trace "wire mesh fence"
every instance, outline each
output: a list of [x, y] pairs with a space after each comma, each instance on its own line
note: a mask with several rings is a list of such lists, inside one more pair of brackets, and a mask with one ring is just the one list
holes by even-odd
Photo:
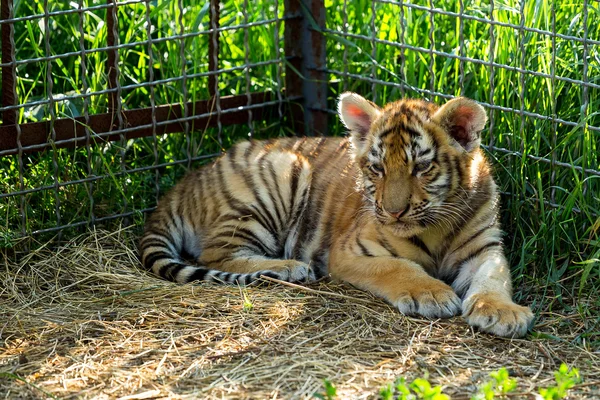
[[[553, 172], [547, 186], [554, 194], [559, 170], [570, 176], [575, 172], [580, 174], [580, 181], [590, 175], [599, 176], [597, 151], [600, 117], [597, 113], [600, 64], [598, 60], [599, 29], [598, 2], [563, 5], [559, 2], [460, 2], [445, 9], [435, 7], [433, 1], [423, 5], [399, 1], [379, 0], [372, 3], [370, 19], [378, 23], [349, 26], [347, 22], [366, 10], [354, 2], [340, 1], [329, 15], [343, 14], [343, 20], [334, 18], [323, 32], [333, 38], [334, 46], [342, 47], [343, 55], [339, 60], [333, 58], [324, 72], [340, 79], [343, 90], [357, 86], [370, 88], [374, 96], [389, 98], [416, 94], [438, 102], [460, 95], [472, 96], [491, 111], [486, 148], [506, 158], [529, 159], [528, 165], [549, 164]], [[382, 32], [372, 26], [381, 26], [381, 22], [394, 25]]]
[[284, 109], [293, 97], [282, 95], [286, 59], [281, 49], [283, 42], [283, 24], [300, 16], [286, 11], [277, 1], [245, 2], [209, 2], [137, 0], [120, 1], [110, 0], [56, 2], [47, 1], [2, 1], [2, 97], [0, 137], [0, 159], [2, 174], [0, 209], [7, 222], [1, 229], [5, 238], [56, 231], [122, 217], [137, 216], [153, 208], [162, 188], [167, 187], [195, 162], [210, 159], [240, 137], [282, 134]]
[[[236, 140], [294, 134], [342, 134], [342, 129], [335, 115], [335, 99], [344, 90], [354, 90], [380, 104], [405, 96], [426, 98], [439, 103], [458, 95], [470, 96], [489, 109], [489, 122], [483, 144], [494, 162], [502, 191], [506, 194], [506, 221], [515, 232], [527, 226], [523, 241], [535, 233], [536, 226], [552, 224], [569, 232], [568, 238], [586, 236], [599, 215], [600, 75], [600, 13], [597, 1], [568, 2], [557, 0], [547, 2], [471, 0], [452, 2], [378, 0], [242, 1], [83, 0], [63, 2], [37, 0], [32, 2], [2, 1], [2, 122], [0, 129], [0, 157], [2, 180], [0, 212], [8, 220], [2, 228], [5, 238], [52, 231], [123, 217], [139, 217], [154, 206], [159, 195], [192, 165], [214, 157]], [[554, 220], [543, 219], [554, 209]], [[571, 249], [580, 249], [580, 243], [569, 243]]]
[[[338, 1], [328, 12], [327, 28], [322, 31], [331, 39], [332, 47], [342, 51], [342, 57], [334, 58], [323, 71], [340, 81], [338, 91], [360, 87], [373, 93], [373, 97], [383, 101], [406, 95], [423, 97], [438, 102], [459, 95], [475, 98], [491, 112], [484, 146], [500, 163], [504, 192], [522, 199], [532, 197], [550, 207], [568, 206], [570, 211], [598, 214], [598, 151], [600, 124], [598, 93], [600, 68], [598, 46], [600, 36], [598, 2], [587, 2], [465, 1], [444, 3], [428, 1], [411, 2], [378, 0], [371, 2]], [[363, 24], [348, 23], [363, 18]]]

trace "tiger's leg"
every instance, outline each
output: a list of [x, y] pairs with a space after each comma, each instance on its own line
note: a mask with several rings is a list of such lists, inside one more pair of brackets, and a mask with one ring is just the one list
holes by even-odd
[[512, 287], [509, 267], [500, 247], [492, 247], [479, 255], [468, 260], [461, 266], [461, 270], [452, 285], [460, 294], [464, 294], [462, 307], [464, 317], [469, 324], [487, 332], [506, 337], [521, 337], [525, 335], [533, 319], [533, 314], [529, 308], [518, 305], [512, 301]]
[[207, 236], [202, 253], [197, 262], [211, 269], [244, 275], [240, 284], [245, 284], [257, 279], [260, 275], [264, 275], [291, 282], [301, 282], [312, 281], [316, 279], [313, 269], [307, 264], [298, 260], [277, 258], [282, 252], [276, 236], [254, 219], [245, 217], [234, 217], [221, 222], [218, 226], [211, 228], [211, 234]]
[[330, 271], [333, 277], [345, 281], [382, 297], [395, 306], [404, 314], [411, 315], [417, 314], [430, 318], [448, 318], [460, 313], [460, 300], [452, 288], [443, 282], [431, 276], [418, 264], [407, 259], [383, 256], [370, 257], [366, 256], [358, 256], [352, 253], [334, 249], [331, 254]]

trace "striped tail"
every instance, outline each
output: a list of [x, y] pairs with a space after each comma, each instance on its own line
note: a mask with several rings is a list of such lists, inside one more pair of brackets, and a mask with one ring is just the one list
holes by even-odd
[[256, 281], [262, 276], [285, 280], [289, 280], [288, 277], [274, 271], [267, 270], [250, 273], [235, 273], [222, 271], [191, 264], [182, 258], [181, 255], [183, 249], [182, 243], [175, 243], [163, 235], [150, 232], [146, 232], [140, 242], [140, 252], [142, 264], [147, 270], [151, 271], [156, 275], [170, 281], [180, 283], [187, 283], [197, 281], [203, 281], [230, 284], [234, 284], [247, 285]]

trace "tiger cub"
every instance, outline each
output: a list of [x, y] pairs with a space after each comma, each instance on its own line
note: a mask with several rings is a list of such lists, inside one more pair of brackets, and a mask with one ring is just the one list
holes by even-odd
[[264, 275], [286, 281], [310, 281], [329, 275], [381, 296], [405, 314], [446, 319], [461, 312], [468, 323], [486, 332], [509, 337], [524, 336], [534, 316], [530, 310], [512, 302], [510, 272], [503, 251], [498, 216], [499, 198], [489, 165], [480, 149], [480, 135], [487, 118], [482, 106], [466, 98], [453, 99], [440, 107], [424, 101], [406, 99], [391, 103], [382, 108], [354, 93], [344, 93], [339, 100], [339, 116], [350, 132], [349, 138], [286, 138], [263, 141], [247, 141], [237, 144], [213, 164], [190, 173], [164, 197], [148, 221], [140, 245], [141, 258], [145, 267], [160, 276], [176, 282], [208, 281], [248, 284]]

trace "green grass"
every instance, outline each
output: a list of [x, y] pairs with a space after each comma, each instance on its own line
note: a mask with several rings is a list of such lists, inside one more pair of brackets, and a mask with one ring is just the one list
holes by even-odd
[[430, 382], [425, 378], [415, 378], [409, 385], [403, 377], [401, 377], [392, 384], [391, 383], [382, 388], [379, 393], [381, 400], [392, 400], [396, 399], [403, 400], [421, 399], [428, 400], [449, 400], [450, 397], [442, 393], [442, 388], [439, 386], [431, 386]]
[[[471, 97], [481, 102], [575, 122], [576, 127], [498, 109], [490, 109], [490, 124], [482, 142], [510, 151], [489, 150], [499, 185], [504, 194], [502, 220], [507, 233], [505, 241], [514, 271], [517, 301], [532, 301], [535, 309], [580, 314], [586, 321], [577, 342], [598, 346], [600, 259], [600, 176], [580, 172], [571, 166], [599, 170], [600, 133], [588, 127], [600, 127], [600, 92], [590, 87], [585, 94], [581, 84], [521, 73], [515, 67], [579, 81], [584, 77], [583, 43], [556, 37], [554, 64], [551, 36], [497, 25], [494, 29], [493, 61], [511, 68], [493, 68], [480, 63], [461, 62], [445, 56], [378, 43], [374, 49], [371, 41], [327, 34], [327, 65], [330, 69], [370, 78], [375, 64], [375, 78], [392, 83], [387, 86], [329, 73], [329, 108], [334, 109], [336, 96], [344, 90], [353, 90], [382, 103], [405, 96], [426, 97], [439, 103], [446, 100], [423, 91]], [[93, 182], [0, 199], [0, 213], [5, 221], [0, 228], [0, 246], [11, 247], [22, 233], [153, 206], [157, 198], [185, 172], [188, 163], [134, 174], [121, 174], [122, 168], [139, 168], [217, 152], [221, 150], [216, 129], [191, 126], [192, 133], [108, 143], [87, 150], [55, 150], [25, 155], [21, 168], [15, 155], [0, 158], [0, 194], [19, 190], [19, 172], [22, 168], [25, 190], [53, 184], [55, 172], [61, 183], [93, 175], [107, 177]], [[489, 62], [491, 39], [488, 23], [464, 20], [461, 52], [461, 25], [456, 17], [434, 13], [433, 23], [428, 11], [376, 2], [376, 38]], [[184, 40], [185, 63], [180, 62], [180, 40], [154, 43], [151, 61], [145, 44], [119, 51], [122, 86], [149, 81], [150, 69], [155, 79], [164, 79], [208, 72], [208, 36], [202, 35]], [[583, 2], [574, 0], [528, 1], [522, 11], [515, 0], [494, 1], [493, 20], [551, 32], [554, 8], [557, 34], [582, 38], [584, 34]], [[250, 52], [246, 55], [243, 30], [228, 30], [221, 34], [220, 68], [230, 68], [268, 60], [276, 57], [276, 47], [273, 23], [248, 29]], [[343, 0], [327, 0], [327, 28], [342, 31], [345, 14], [350, 32], [371, 37], [371, 1], [348, 0], [345, 13]], [[51, 62], [54, 96], [82, 93], [81, 58], [74, 56]], [[46, 63], [19, 65], [17, 87], [20, 103], [47, 98]], [[51, 55], [79, 51], [79, 16], [72, 14], [51, 19]], [[15, 24], [17, 60], [45, 56], [45, 40], [40, 19]], [[145, 3], [119, 6], [119, 38], [121, 43], [147, 40]], [[177, 2], [160, 0], [150, 2], [152, 38], [159, 39], [180, 33]], [[56, 102], [55, 115], [65, 118], [107, 111], [107, 95], [93, 95], [85, 103], [82, 99]], [[106, 46], [105, 9], [87, 13], [84, 22], [84, 46], [89, 49]], [[183, 25], [186, 33], [210, 29], [207, 2], [184, 1]], [[90, 92], [106, 89], [105, 53], [98, 52], [87, 55], [85, 79]], [[278, 89], [278, 68], [275, 64], [252, 68], [250, 88], [254, 92]], [[154, 90], [157, 105], [184, 102], [182, 81], [159, 84]], [[221, 95], [246, 93], [245, 71], [239, 70], [220, 77]], [[221, 11], [221, 26], [243, 24], [242, 1], [224, 0]], [[122, 92], [123, 108], [150, 107], [150, 88], [144, 87]], [[274, 0], [249, 1], [249, 23], [274, 17]], [[600, 47], [587, 45], [587, 81], [600, 85]], [[254, 121], [253, 131], [256, 138], [287, 134], [277, 116], [269, 121]], [[208, 78], [199, 77], [187, 79], [188, 101], [208, 98]], [[588, 38], [600, 38], [600, 13], [597, 2], [589, 2], [587, 20]], [[480, 18], [490, 18], [490, 3], [482, 0], [464, 0], [464, 14]], [[248, 135], [248, 125], [225, 127], [220, 134], [224, 148]], [[47, 105], [21, 109], [20, 119], [23, 123], [50, 119]], [[42, 0], [14, 2], [18, 17], [44, 12]], [[450, 12], [460, 13], [459, 2], [439, 1], [435, 6]], [[51, 12], [72, 7], [69, 2], [50, 1]], [[343, 128], [332, 115], [329, 133], [342, 134]], [[529, 157], [553, 159], [570, 165], [562, 168]], [[429, 1], [417, 0], [412, 3], [429, 8]], [[141, 225], [144, 217], [137, 215], [132, 222]], [[96, 6], [105, 2], [94, 0], [85, 3]], [[283, 16], [283, 1], [277, 11]]]

